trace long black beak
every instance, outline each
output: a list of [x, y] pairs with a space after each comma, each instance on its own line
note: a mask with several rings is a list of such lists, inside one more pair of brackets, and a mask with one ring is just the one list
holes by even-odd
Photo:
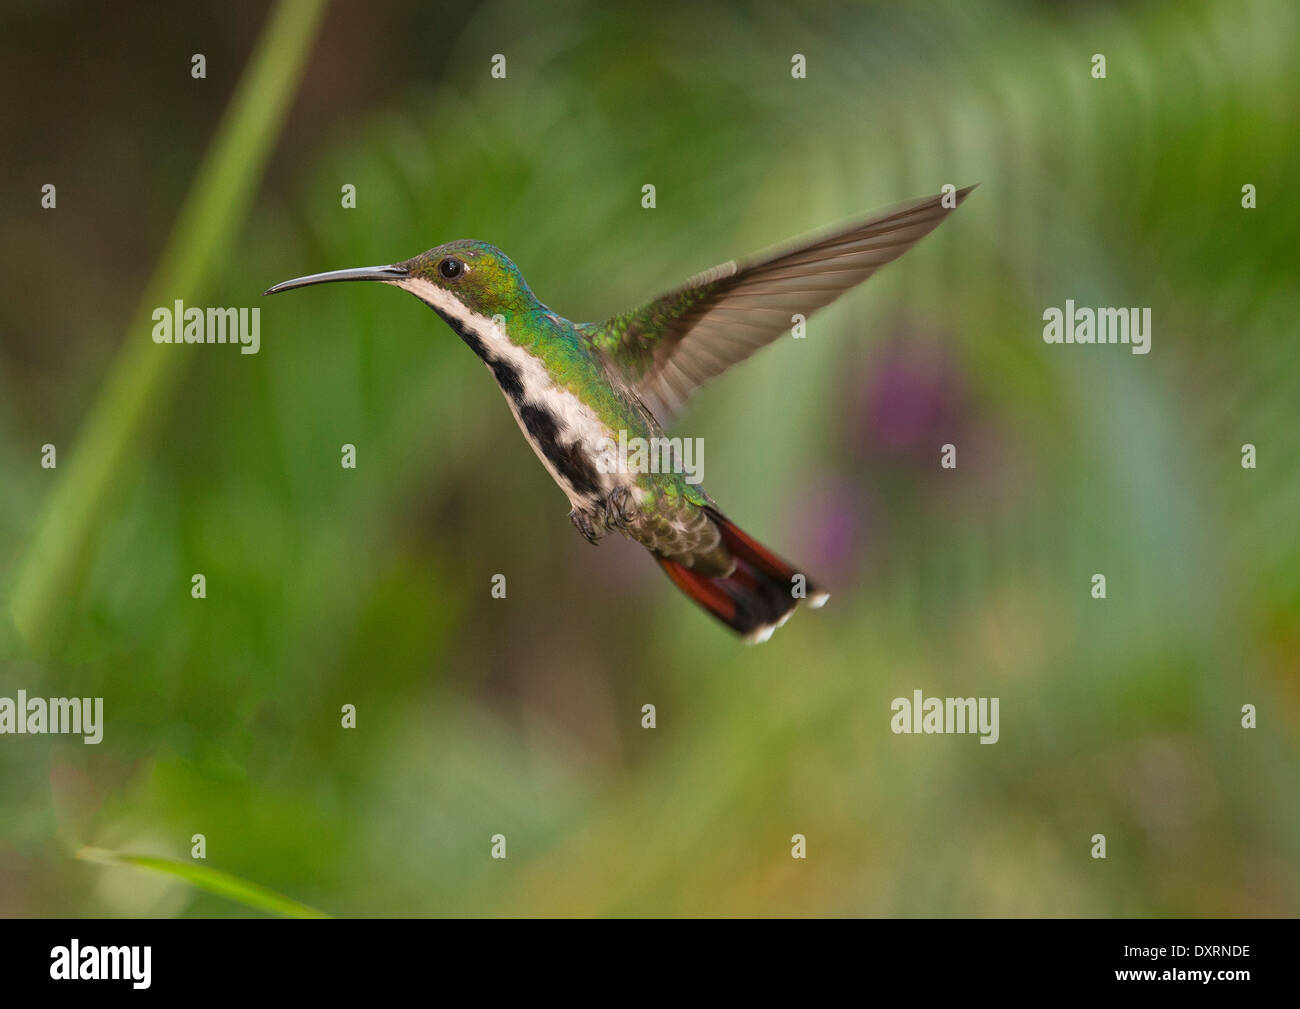
[[401, 264], [338, 270], [300, 277], [276, 284], [265, 291], [264, 295], [312, 285], [343, 281], [390, 281], [399, 280], [409, 276], [406, 266]]

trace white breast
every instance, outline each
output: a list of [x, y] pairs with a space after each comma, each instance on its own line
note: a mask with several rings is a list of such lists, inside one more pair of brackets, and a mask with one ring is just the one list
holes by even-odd
[[[589, 457], [595, 457], [602, 442], [616, 440], [616, 436], [591, 409], [569, 390], [555, 383], [543, 362], [524, 348], [512, 343], [503, 328], [494, 319], [474, 312], [447, 291], [421, 278], [412, 277], [392, 282], [458, 322], [481, 341], [490, 359], [510, 365], [520, 377], [524, 402], [546, 408], [557, 419], [557, 439], [563, 446], [578, 443]], [[596, 502], [590, 496], [579, 492], [554, 466], [524, 424], [517, 405], [510, 396], [505, 396], [522, 433], [542, 463], [576, 508], [590, 511]], [[602, 498], [619, 482], [627, 481], [622, 474], [598, 474]]]

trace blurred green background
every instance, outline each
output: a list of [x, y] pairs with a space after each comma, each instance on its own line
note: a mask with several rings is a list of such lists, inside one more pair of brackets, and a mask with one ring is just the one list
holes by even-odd
[[[262, 913], [163, 873], [76, 860], [81, 846], [189, 860], [190, 836], [204, 833], [209, 865], [337, 915], [1293, 915], [1300, 906], [1300, 544], [1300, 433], [1295, 174], [1300, 14], [1294, 3], [820, 5], [659, 3], [641, 8], [519, 2], [335, 4], [315, 23], [313, 4], [262, 5], [9, 4], [4, 15], [5, 241], [0, 249], [0, 694], [103, 696], [106, 738], [0, 737], [0, 915], [218, 916]], [[980, 181], [961, 211], [901, 261], [702, 393], [673, 431], [704, 438], [706, 486], [743, 527], [819, 576], [834, 596], [756, 649], [740, 645], [687, 602], [632, 543], [585, 544], [483, 368], [426, 307], [392, 289], [352, 284], [260, 299], [269, 284], [307, 272], [396, 261], [453, 238], [483, 238], [510, 253], [543, 301], [572, 319], [605, 318], [720, 262], [891, 202]], [[261, 352], [154, 345], [139, 312], [172, 302], [261, 307]], [[890, 733], [890, 700], [918, 689], [929, 695], [1001, 697], [1001, 741]], [[1043, 309], [1077, 304], [1151, 307], [1153, 351], [1043, 344]], [[241, 86], [263, 38], [265, 73]], [[938, 468], [944, 442], [958, 446], [958, 469]], [[40, 209], [42, 184], [57, 184], [57, 210]], [[358, 469], [340, 468], [341, 444], [357, 445]], [[793, 833], [807, 835], [808, 860], [789, 857]], [[42, 444], [58, 446], [58, 469], [40, 468]], [[1108, 599], [1090, 598], [1093, 573], [1108, 576]], [[191, 53], [207, 56], [207, 79], [190, 78]], [[1108, 859], [1089, 857], [1092, 834], [1106, 834]], [[508, 859], [488, 857], [495, 833], [507, 835]], [[192, 573], [206, 574], [207, 599], [190, 598]], [[1258, 469], [1240, 467], [1245, 442], [1258, 446]], [[640, 208], [644, 183], [657, 185], [657, 209]], [[1245, 703], [1258, 706], [1258, 729], [1240, 727]]]

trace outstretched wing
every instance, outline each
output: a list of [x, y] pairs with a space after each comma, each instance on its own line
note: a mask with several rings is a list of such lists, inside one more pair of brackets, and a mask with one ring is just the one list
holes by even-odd
[[729, 262], [695, 277], [686, 284], [630, 312], [585, 328], [589, 340], [605, 354], [607, 360], [662, 420], [681, 406], [693, 390], [791, 329], [795, 313], [807, 317], [896, 258], [936, 226], [969, 193], [973, 186], [955, 192], [945, 208], [942, 194], [894, 207], [872, 218], [747, 262]]

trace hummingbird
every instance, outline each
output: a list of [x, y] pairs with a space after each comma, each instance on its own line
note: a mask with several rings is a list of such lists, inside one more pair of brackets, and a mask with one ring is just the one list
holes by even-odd
[[499, 249], [482, 241], [454, 240], [396, 264], [315, 273], [273, 285], [265, 294], [332, 282], [371, 281], [404, 289], [431, 308], [484, 364], [501, 390], [525, 439], [569, 501], [571, 522], [592, 545], [614, 531], [643, 545], [676, 586], [707, 612], [749, 642], [766, 641], [802, 602], [819, 609], [830, 595], [806, 574], [733, 524], [705, 489], [675, 466], [610, 464], [612, 444], [671, 445], [662, 428], [698, 387], [783, 334], [908, 250], [966, 198], [973, 186], [903, 204], [750, 259], [724, 263], [631, 310], [601, 322], [575, 323], [553, 312], [534, 295], [518, 267]]

